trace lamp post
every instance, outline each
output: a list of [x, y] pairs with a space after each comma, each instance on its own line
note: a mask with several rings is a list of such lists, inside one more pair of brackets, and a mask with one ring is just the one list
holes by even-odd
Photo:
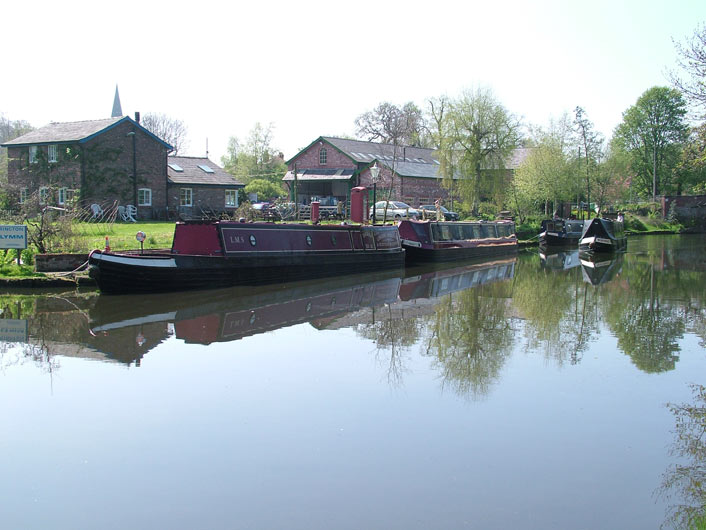
[[372, 207], [373, 215], [373, 225], [375, 225], [376, 219], [376, 188], [379, 177], [380, 169], [377, 165], [377, 161], [370, 169], [371, 177], [373, 184], [373, 209]]

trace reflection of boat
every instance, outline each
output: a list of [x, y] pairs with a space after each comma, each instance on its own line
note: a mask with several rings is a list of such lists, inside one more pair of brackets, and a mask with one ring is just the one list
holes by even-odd
[[624, 232], [623, 223], [619, 221], [614, 221], [610, 219], [598, 218], [594, 218], [585, 227], [579, 242], [579, 250], [583, 252], [600, 253], [605, 253], [621, 251], [627, 249], [627, 239]]
[[620, 272], [622, 268], [623, 254], [616, 254], [618, 255], [608, 257], [599, 255], [582, 255], [580, 259], [584, 281], [593, 285], [598, 285], [612, 281]]
[[398, 226], [399, 232], [406, 255], [406, 262], [440, 262], [456, 260], [465, 260], [514, 253], [518, 247], [514, 223], [510, 221], [476, 222], [458, 222], [402, 220]]
[[578, 248], [578, 244], [584, 229], [585, 221], [568, 219], [553, 219], [551, 220], [543, 220], [541, 224], [541, 230], [539, 236], [539, 243], [540, 247], [571, 247]]
[[217, 291], [199, 291], [157, 294], [146, 297], [134, 295], [112, 296], [100, 295], [89, 312], [91, 334], [100, 340], [103, 351], [108, 347], [118, 350], [127, 349], [111, 338], [128, 341], [131, 348], [136, 344], [143, 346], [143, 353], [161, 342], [170, 333], [187, 342], [205, 344], [234, 340], [283, 327], [308, 322], [316, 325], [334, 320], [364, 308], [371, 308], [419, 298], [432, 298], [480, 285], [513, 277], [515, 258], [481, 263], [470, 263], [461, 267], [443, 268], [429, 265], [408, 270], [416, 274], [402, 278], [399, 271], [380, 272], [374, 275], [352, 275], [333, 278], [323, 281], [298, 282], [282, 286], [239, 287]]
[[557, 270], [567, 270], [576, 267], [580, 265], [579, 254], [579, 250], [559, 251], [549, 252], [540, 250], [539, 255], [541, 265], [546, 268]]
[[95, 250], [89, 255], [89, 272], [96, 281], [101, 291], [107, 293], [134, 293], [217, 288], [288, 281], [401, 267], [404, 263], [404, 252], [401, 247], [397, 227], [387, 226], [284, 224], [218, 221], [214, 222], [180, 222], [176, 224], [172, 250], [159, 253], [114, 252]]
[[515, 257], [482, 262], [467, 263], [459, 267], [426, 272], [422, 272], [418, 275], [405, 277], [400, 286], [399, 295], [400, 300], [406, 301], [419, 298], [433, 298], [475, 287], [481, 285], [513, 278], [516, 259]]

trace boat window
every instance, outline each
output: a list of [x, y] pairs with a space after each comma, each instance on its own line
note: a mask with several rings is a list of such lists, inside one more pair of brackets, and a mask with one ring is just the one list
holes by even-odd
[[331, 236], [331, 242], [333, 246], [336, 246], [337, 244], [336, 236], [337, 235], [333, 234]]
[[312, 244], [312, 240], [311, 236], [307, 234], [306, 238], [306, 242], [308, 246], [311, 246]]
[[251, 234], [249, 238], [249, 239], [251, 246], [256, 246], [257, 243], [256, 238], [255, 236]]
[[506, 237], [509, 235], [508, 231], [509, 225], [500, 224], [496, 225], [497, 233], [498, 237]]
[[483, 236], [480, 224], [474, 224], [473, 227], [474, 239], [481, 239]]
[[432, 238], [437, 241], [441, 240], [442, 238], [440, 227], [440, 225], [436, 224], [432, 224], [431, 226]]
[[482, 226], [482, 236], [485, 238], [493, 238], [497, 237], [495, 226], [496, 225], [490, 224], [485, 224], [483, 225]]
[[452, 237], [452, 239], [456, 240], [460, 240], [464, 238], [463, 237], [461, 231], [461, 227], [457, 225], [453, 225], [449, 227]]
[[441, 228], [442, 240], [447, 241], [451, 240], [452, 236], [449, 225], [440, 225]]

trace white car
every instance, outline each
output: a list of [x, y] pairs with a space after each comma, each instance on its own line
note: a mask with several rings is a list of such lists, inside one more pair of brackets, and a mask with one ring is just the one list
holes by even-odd
[[[382, 220], [384, 215], [385, 220], [415, 219], [420, 216], [420, 211], [401, 201], [379, 201], [375, 205], [375, 220]], [[369, 213], [371, 219], [373, 216], [373, 208], [371, 206]], [[386, 202], [387, 202], [387, 210], [385, 213], [385, 208]]]

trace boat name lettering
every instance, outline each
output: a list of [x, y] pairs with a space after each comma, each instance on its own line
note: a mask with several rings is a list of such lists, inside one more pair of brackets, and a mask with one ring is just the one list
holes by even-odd
[[236, 235], [237, 236], [228, 236], [230, 237], [230, 241], [231, 243], [240, 244], [244, 243], [245, 241], [244, 237]]

